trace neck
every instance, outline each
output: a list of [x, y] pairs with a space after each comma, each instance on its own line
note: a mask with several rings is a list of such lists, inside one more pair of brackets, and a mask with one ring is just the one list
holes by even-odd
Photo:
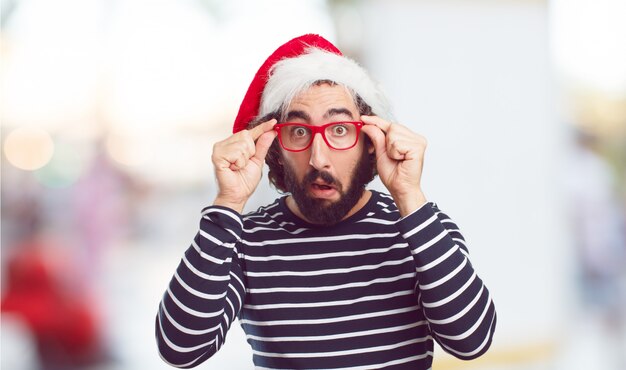
[[[357, 202], [346, 214], [341, 220], [342, 221], [348, 218], [353, 215], [364, 207], [370, 199], [372, 194], [371, 191], [366, 189], [361, 196]], [[297, 204], [293, 198], [293, 196], [289, 195], [286, 200], [286, 204], [290, 211], [294, 213], [298, 217], [304, 220], [309, 223], [315, 224], [317, 223], [313, 222], [306, 217], [304, 215], [300, 210]]]

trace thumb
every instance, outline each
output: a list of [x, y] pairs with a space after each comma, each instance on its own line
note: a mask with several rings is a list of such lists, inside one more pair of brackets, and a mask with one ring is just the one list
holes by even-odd
[[269, 149], [277, 134], [275, 131], [267, 131], [260, 136], [257, 141], [255, 145], [255, 153], [253, 157], [254, 158], [262, 162], [264, 161]]
[[362, 127], [362, 131], [365, 132], [372, 142], [376, 153], [376, 157], [378, 158], [386, 152], [386, 137], [384, 133], [381, 129], [376, 126], [372, 125], [365, 125]]

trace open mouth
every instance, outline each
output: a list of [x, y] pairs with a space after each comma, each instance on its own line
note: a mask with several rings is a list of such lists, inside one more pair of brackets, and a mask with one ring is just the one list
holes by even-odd
[[333, 184], [327, 183], [319, 179], [318, 180], [310, 184], [310, 193], [313, 197], [321, 199], [330, 199], [336, 197], [337, 193], [337, 188]]
[[328, 190], [334, 190], [335, 188], [333, 186], [325, 184], [317, 183], [313, 183], [312, 186], [313, 188], [325, 191]]
[[336, 198], [341, 196], [341, 184], [329, 173], [322, 171], [312, 171], [305, 176], [303, 184], [306, 188], [309, 197], [321, 200], [335, 200]]

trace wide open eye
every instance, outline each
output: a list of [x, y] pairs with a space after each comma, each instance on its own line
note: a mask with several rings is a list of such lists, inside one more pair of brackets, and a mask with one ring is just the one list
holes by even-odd
[[310, 131], [308, 128], [301, 126], [293, 126], [291, 130], [291, 136], [294, 138], [303, 138], [309, 135], [310, 135]]
[[348, 125], [344, 123], [337, 123], [339, 124], [332, 125], [330, 128], [330, 132], [332, 136], [337, 137], [342, 137], [348, 135], [350, 130], [349, 129]]

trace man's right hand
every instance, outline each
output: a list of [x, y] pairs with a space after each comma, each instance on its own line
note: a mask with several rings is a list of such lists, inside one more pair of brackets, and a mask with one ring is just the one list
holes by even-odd
[[262, 123], [249, 130], [243, 130], [234, 134], [228, 138], [215, 144], [213, 148], [212, 159], [218, 186], [218, 194], [213, 204], [230, 208], [241, 213], [247, 201], [258, 185], [262, 176], [262, 170], [264, 161], [270, 146], [277, 135], [273, 128], [277, 121], [273, 119]]

